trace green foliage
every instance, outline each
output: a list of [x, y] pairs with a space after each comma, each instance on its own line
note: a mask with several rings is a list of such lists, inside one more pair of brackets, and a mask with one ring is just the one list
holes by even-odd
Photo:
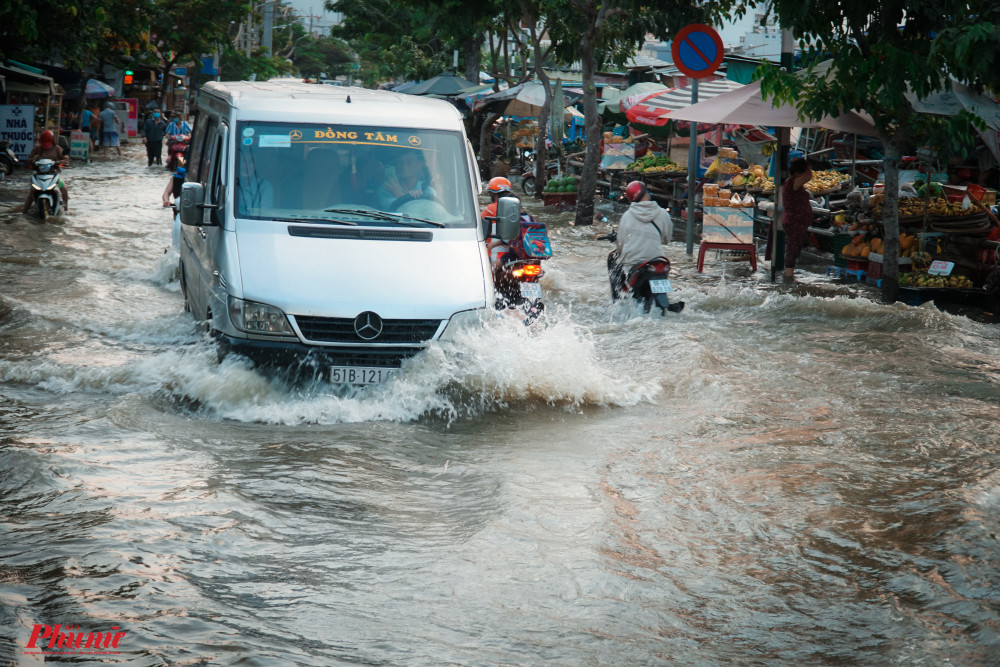
[[61, 60], [67, 67], [76, 67], [100, 61], [113, 62], [131, 58], [143, 49], [145, 24], [141, 17], [149, 10], [152, 0], [0, 0], [0, 57], [36, 61]]
[[353, 60], [353, 55], [349, 46], [342, 40], [329, 37], [314, 38], [307, 36], [301, 38], [295, 46], [293, 59], [294, 66], [303, 77], [317, 78], [325, 74], [327, 78], [332, 78], [350, 73]]
[[174, 63], [189, 60], [198, 60], [202, 53], [214, 52], [217, 45], [226, 41], [230, 21], [240, 21], [248, 7], [240, 0], [156, 0], [148, 17], [151, 41], [157, 52], [164, 69], [169, 69]]
[[496, 4], [490, 1], [472, 3], [455, 0], [432, 2], [425, 0], [326, 0], [325, 9], [343, 14], [343, 24], [330, 30], [332, 36], [346, 40], [360, 56], [362, 76], [368, 85], [389, 79], [418, 79], [431, 77], [451, 69], [453, 50], [468, 53], [470, 43], [474, 43], [476, 56], [487, 25], [496, 12]]
[[267, 56], [258, 50], [249, 57], [228, 44], [222, 51], [221, 70], [226, 80], [265, 80], [280, 76], [287, 76], [293, 74], [295, 70], [294, 65], [284, 58], [279, 56]]

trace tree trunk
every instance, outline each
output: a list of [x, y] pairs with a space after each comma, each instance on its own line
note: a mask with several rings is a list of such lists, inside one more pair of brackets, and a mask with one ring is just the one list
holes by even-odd
[[898, 211], [899, 175], [898, 161], [901, 155], [901, 142], [906, 141], [901, 133], [892, 137], [879, 136], [884, 148], [884, 161], [885, 185], [882, 212], [884, 234], [882, 292], [883, 302], [890, 304], [898, 300], [899, 282], [898, 258], [900, 245]]
[[542, 192], [548, 180], [547, 164], [548, 160], [548, 150], [546, 144], [548, 132], [548, 123], [552, 101], [552, 91], [550, 85], [550, 80], [543, 70], [540, 62], [538, 44], [536, 40], [535, 45], [536, 55], [535, 72], [544, 87], [545, 95], [545, 101], [538, 118], [538, 133], [536, 138], [535, 153], [536, 157], [535, 168], [535, 180], [536, 188], [534, 197], [542, 200]]
[[479, 75], [481, 70], [482, 56], [481, 46], [484, 39], [484, 35], [480, 34], [471, 39], [466, 40], [462, 46], [462, 53], [465, 66], [464, 74], [466, 79], [478, 83], [480, 80]]
[[586, 148], [583, 171], [578, 190], [575, 225], [592, 225], [594, 216], [594, 201], [596, 193], [597, 174], [600, 157], [601, 122], [597, 107], [597, 98], [594, 80], [596, 65], [594, 54], [597, 38], [597, 27], [592, 25], [580, 39], [580, 55], [582, 66], [582, 83], [584, 94], [582, 101], [585, 116]]

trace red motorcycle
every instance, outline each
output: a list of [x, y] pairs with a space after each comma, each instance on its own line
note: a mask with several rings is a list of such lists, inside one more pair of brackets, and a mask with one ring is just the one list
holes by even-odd
[[[552, 252], [545, 225], [537, 221], [530, 214], [520, 214], [517, 230], [510, 234], [511, 238], [503, 244], [498, 246], [494, 260], [493, 277], [497, 295], [495, 307], [499, 310], [514, 308], [521, 309], [527, 317], [525, 323], [529, 323], [539, 316], [544, 310], [540, 280], [545, 273], [540, 262], [551, 257]], [[488, 218], [493, 222], [497, 218]]]
[[189, 144], [189, 135], [172, 135], [168, 140], [168, 158], [166, 166], [168, 170], [175, 170], [179, 165], [177, 159], [184, 156]]

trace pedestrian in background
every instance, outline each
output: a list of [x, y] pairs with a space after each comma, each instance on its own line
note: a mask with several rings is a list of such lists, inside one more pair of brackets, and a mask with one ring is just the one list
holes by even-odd
[[785, 236], [785, 249], [783, 277], [786, 283], [794, 281], [794, 268], [798, 257], [808, 237], [808, 228], [812, 223], [814, 215], [809, 192], [803, 186], [812, 179], [813, 173], [807, 160], [797, 157], [789, 164], [789, 177], [782, 186], [782, 200], [783, 212], [781, 221]]
[[120, 123], [111, 103], [107, 102], [104, 109], [100, 112], [99, 117], [101, 125], [102, 145], [102, 155], [106, 158], [108, 146], [112, 146], [116, 149], [118, 157], [122, 155], [118, 131], [118, 127]]
[[162, 151], [163, 139], [165, 134], [166, 124], [161, 118], [159, 111], [154, 110], [146, 120], [143, 125], [142, 132], [142, 140], [146, 147], [148, 163], [147, 166], [162, 165]]

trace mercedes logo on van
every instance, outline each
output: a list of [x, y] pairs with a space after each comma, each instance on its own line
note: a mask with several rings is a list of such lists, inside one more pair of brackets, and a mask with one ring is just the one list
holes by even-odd
[[383, 321], [381, 317], [375, 313], [370, 311], [366, 311], [357, 316], [354, 321], [354, 328], [357, 335], [362, 339], [368, 341], [373, 340], [381, 334], [383, 329]]
[[422, 142], [419, 136], [411, 135], [408, 140], [409, 143], [413, 146], [420, 146]]

